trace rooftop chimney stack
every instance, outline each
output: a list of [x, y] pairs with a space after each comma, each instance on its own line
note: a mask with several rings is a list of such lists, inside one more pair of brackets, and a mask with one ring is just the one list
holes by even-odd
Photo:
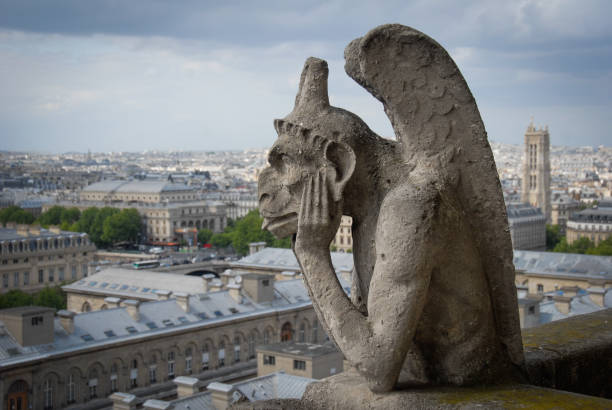
[[570, 297], [557, 295], [553, 298], [555, 302], [555, 308], [561, 313], [566, 315], [570, 313], [571, 308], [571, 304], [572, 298]]
[[129, 299], [123, 302], [124, 306], [126, 307], [127, 313], [131, 316], [133, 320], [138, 321], [140, 320], [140, 316], [139, 309], [140, 301]]
[[179, 376], [173, 380], [177, 387], [177, 395], [179, 399], [190, 396], [194, 394], [199, 392], [199, 379], [193, 377]]
[[158, 300], [167, 300], [169, 299], [172, 292], [167, 290], [158, 290], [154, 293], [156, 293]]
[[236, 302], [238, 303], [242, 303], [242, 296], [240, 291], [241, 289], [241, 284], [231, 283], [227, 286], [229, 293], [230, 297]]
[[182, 292], [175, 292], [174, 295], [176, 299], [177, 304], [187, 313], [189, 313], [190, 309], [189, 302], [189, 294]]
[[60, 319], [60, 323], [65, 330], [68, 334], [72, 334], [74, 331], [74, 322], [75, 312], [70, 311], [66, 310], [61, 310], [57, 312], [57, 314]]
[[116, 308], [120, 307], [121, 301], [121, 299], [116, 297], [106, 297], [104, 300], [107, 305], [107, 306], [109, 309]]
[[569, 297], [571, 298], [576, 297], [580, 288], [576, 286], [565, 286], [560, 289], [563, 293], [563, 296]]
[[136, 396], [131, 394], [120, 392], [114, 392], [109, 398], [113, 403], [112, 410], [129, 410], [136, 409], [137, 404], [137, 400]]
[[590, 299], [599, 306], [603, 308], [605, 304], [606, 289], [602, 287], [592, 287], [587, 289]]
[[212, 401], [213, 405], [216, 410], [225, 410], [229, 407], [231, 403], [232, 393], [234, 389], [232, 385], [216, 382], [211, 382], [207, 387], [208, 390], [211, 391]]
[[251, 255], [258, 252], [262, 250], [266, 247], [266, 242], [252, 242], [254, 243], [249, 243], [249, 255]]

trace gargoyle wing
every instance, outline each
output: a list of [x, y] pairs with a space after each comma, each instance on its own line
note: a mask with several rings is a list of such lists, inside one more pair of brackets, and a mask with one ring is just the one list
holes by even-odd
[[461, 205], [464, 216], [470, 222], [488, 282], [498, 335], [512, 362], [520, 366], [524, 362], [519, 322], [512, 249], [505, 206], [495, 164], [484, 126], [475, 101], [461, 73], [444, 48], [423, 33], [409, 27], [395, 24], [380, 26], [350, 43], [345, 50], [345, 72], [382, 102], [398, 139], [403, 146], [404, 157], [419, 166], [433, 167], [446, 182], [450, 182]]

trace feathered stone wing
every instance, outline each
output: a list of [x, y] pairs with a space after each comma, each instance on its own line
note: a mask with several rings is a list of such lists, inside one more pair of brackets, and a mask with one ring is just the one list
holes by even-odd
[[397, 138], [403, 146], [405, 158], [421, 166], [433, 167], [446, 182], [450, 182], [472, 228], [489, 285], [498, 335], [512, 362], [520, 366], [524, 363], [519, 321], [512, 249], [505, 206], [494, 160], [476, 103], [460, 71], [443, 47], [421, 32], [403, 25], [384, 25], [374, 29], [363, 37], [352, 41], [345, 50], [345, 69], [350, 76], [383, 103], [385, 111], [391, 122]]

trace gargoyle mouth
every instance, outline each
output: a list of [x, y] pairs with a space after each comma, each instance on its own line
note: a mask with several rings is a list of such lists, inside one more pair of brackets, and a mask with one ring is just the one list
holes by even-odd
[[262, 230], [267, 230], [276, 236], [280, 238], [285, 237], [291, 234], [295, 233], [297, 226], [297, 213], [290, 213], [285, 215], [277, 217], [265, 217], [262, 226]]

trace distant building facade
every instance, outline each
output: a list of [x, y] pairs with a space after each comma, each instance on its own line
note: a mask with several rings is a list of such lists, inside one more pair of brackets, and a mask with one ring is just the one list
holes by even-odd
[[310, 339], [309, 335], [305, 335], [302, 328], [296, 341], [285, 343], [278, 343], [270, 345], [262, 345], [257, 348], [257, 360], [258, 376], [262, 376], [281, 371], [292, 375], [315, 379], [321, 379], [339, 373], [343, 371], [343, 355], [332, 342], [321, 344], [307, 343], [303, 341]]
[[540, 209], [528, 204], [518, 203], [513, 203], [506, 206], [513, 249], [526, 250], [546, 250], [546, 219]]
[[76, 207], [82, 210], [92, 207], [101, 207], [108, 206], [121, 209], [128, 208], [135, 208], [142, 217], [143, 225], [142, 240], [157, 245], [177, 245], [181, 238], [192, 243], [196, 232], [201, 229], [209, 229], [216, 233], [221, 232], [225, 229], [227, 222], [225, 204], [219, 201], [208, 201], [200, 200], [196, 189], [191, 186], [160, 181], [102, 181], [84, 188], [80, 195], [80, 202], [76, 203], [71, 202], [48, 204], [42, 209], [45, 210], [54, 205], [60, 205], [68, 207]]
[[93, 261], [96, 248], [85, 233], [65, 232], [55, 228], [45, 229], [35, 226], [7, 224], [11, 228], [0, 228], [0, 292], [5, 292], [16, 289], [28, 292], [32, 292], [40, 290], [47, 286], [59, 285], [63, 282], [78, 280], [88, 275], [89, 271], [89, 264]]
[[580, 202], [568, 195], [561, 195], [553, 199], [551, 206], [551, 224], [559, 226], [559, 232], [562, 236], [566, 234], [566, 227], [570, 216], [575, 212], [580, 211]]
[[352, 218], [349, 216], [342, 215], [340, 226], [331, 244], [337, 251], [342, 252], [347, 252], [352, 251], [353, 244], [352, 237]]
[[[304, 328], [309, 342], [318, 343], [325, 337], [301, 280], [285, 281], [278, 288], [270, 276], [252, 275], [227, 290], [191, 296], [177, 292], [172, 299], [141, 303], [136, 300], [120, 300], [120, 307], [75, 315], [68, 311], [60, 311], [54, 320], [52, 310], [27, 307], [0, 312], [0, 390], [7, 406], [20, 400], [23, 409], [57, 409], [72, 406], [76, 408], [86, 403], [93, 408], [109, 407], [112, 403], [108, 396], [119, 391], [146, 397], [172, 387], [171, 380], [178, 376], [190, 375], [204, 381], [220, 380], [229, 381], [255, 375], [257, 345], [294, 340], [296, 329]], [[253, 291], [264, 288], [274, 289], [270, 292]]]
[[606, 203], [601, 203], [598, 207], [592, 208], [588, 208], [579, 212], [574, 212], [567, 222], [566, 235], [568, 245], [579, 239], [584, 237], [590, 239], [597, 246], [600, 242], [609, 238], [612, 234], [612, 204]]
[[523, 162], [523, 176], [521, 190], [521, 201], [541, 209], [548, 223], [551, 219], [551, 192], [550, 181], [551, 177], [550, 158], [550, 138], [547, 126], [543, 128], [535, 128], [532, 120], [527, 129], [525, 135], [525, 142]]

